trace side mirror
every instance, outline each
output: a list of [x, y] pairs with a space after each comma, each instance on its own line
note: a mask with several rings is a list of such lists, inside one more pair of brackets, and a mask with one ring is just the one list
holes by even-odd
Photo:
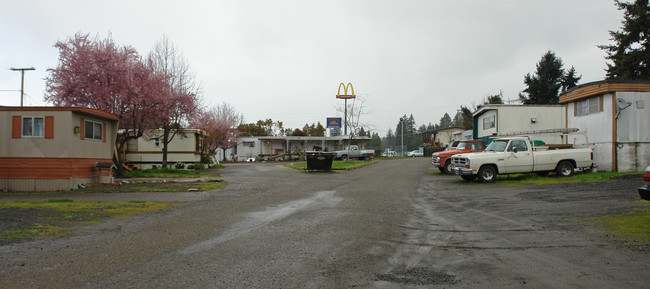
[[514, 147], [513, 150], [514, 153], [517, 153], [518, 150], [517, 147]]

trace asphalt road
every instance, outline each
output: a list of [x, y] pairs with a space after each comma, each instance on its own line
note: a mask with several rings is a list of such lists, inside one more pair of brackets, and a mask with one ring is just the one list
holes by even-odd
[[[124, 219], [115, 219], [101, 225], [86, 228], [74, 237], [54, 240], [42, 240], [0, 247], [0, 288], [390, 288], [646, 288], [650, 284], [648, 252], [605, 236], [582, 218], [624, 212], [643, 205], [635, 191], [640, 182], [626, 178], [612, 183], [513, 187], [496, 184], [465, 183], [460, 178], [431, 172], [428, 157], [383, 161], [365, 168], [343, 173], [303, 173], [272, 163], [262, 163], [231, 165], [219, 172], [229, 184], [221, 190], [206, 193], [167, 195], [166, 200], [188, 200], [183, 204], [168, 210]], [[83, 198], [134, 199], [161, 199], [153, 194], [83, 196]]]

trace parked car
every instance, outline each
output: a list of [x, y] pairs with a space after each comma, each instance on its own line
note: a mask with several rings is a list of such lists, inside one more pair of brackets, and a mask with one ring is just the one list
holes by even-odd
[[647, 166], [644, 172], [643, 180], [647, 182], [644, 186], [638, 188], [638, 191], [641, 198], [646, 200], [650, 200], [650, 166]]
[[591, 168], [593, 164], [593, 151], [589, 148], [569, 148], [553, 150], [548, 150], [549, 146], [542, 146], [536, 147], [533, 141], [528, 137], [496, 138], [482, 153], [459, 154], [452, 156], [452, 164], [454, 173], [462, 176], [465, 181], [473, 181], [477, 176], [482, 183], [493, 182], [498, 174], [529, 173], [536, 173], [540, 175], [544, 175], [551, 171], [555, 171], [558, 176], [572, 176], [575, 168]]
[[397, 156], [397, 152], [395, 151], [386, 151], [381, 154], [382, 157], [393, 157]]
[[442, 172], [449, 174], [453, 174], [451, 167], [451, 156], [456, 154], [476, 152], [482, 152], [485, 148], [485, 142], [478, 140], [468, 140], [466, 141], [460, 141], [457, 146], [454, 150], [448, 150], [437, 152], [432, 154], [432, 164], [434, 168], [438, 168]]
[[420, 157], [424, 156], [423, 152], [419, 150], [413, 150], [415, 151], [411, 151], [407, 153], [407, 156], [410, 157]]

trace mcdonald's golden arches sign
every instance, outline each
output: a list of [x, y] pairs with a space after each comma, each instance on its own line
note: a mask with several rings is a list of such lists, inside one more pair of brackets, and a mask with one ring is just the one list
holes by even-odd
[[[354, 91], [353, 87], [351, 83], [348, 83], [346, 86], [344, 83], [340, 83], [339, 87], [338, 88], [338, 92], [336, 96], [336, 98], [345, 99], [352, 99], [356, 97], [354, 93]], [[343, 86], [344, 94], [341, 94], [341, 89]]]

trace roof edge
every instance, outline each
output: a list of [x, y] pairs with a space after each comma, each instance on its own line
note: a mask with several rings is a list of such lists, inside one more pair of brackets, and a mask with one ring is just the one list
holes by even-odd
[[4, 106], [0, 106], [0, 111], [68, 111], [81, 113], [111, 120], [120, 121], [118, 116], [99, 109], [80, 107], [58, 107], [36, 106], [20, 107]]

